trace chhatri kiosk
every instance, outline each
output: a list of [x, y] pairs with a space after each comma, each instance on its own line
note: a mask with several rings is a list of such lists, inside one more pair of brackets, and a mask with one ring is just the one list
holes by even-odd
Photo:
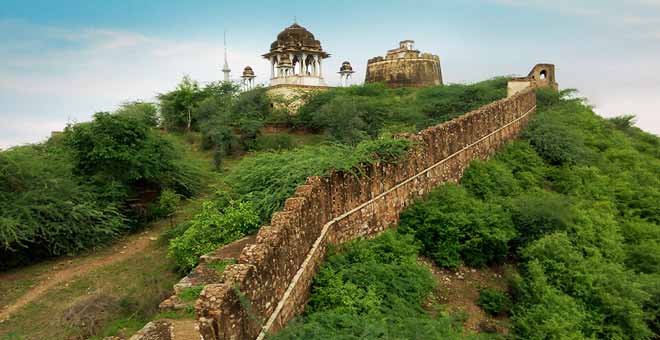
[[320, 41], [315, 39], [314, 35], [296, 22], [279, 33], [276, 40], [271, 44], [269, 52], [262, 56], [271, 62], [271, 79], [270, 84], [272, 88], [279, 85], [290, 85], [302, 87], [327, 87], [323, 77], [322, 66], [322, 60], [331, 56], [322, 49]]

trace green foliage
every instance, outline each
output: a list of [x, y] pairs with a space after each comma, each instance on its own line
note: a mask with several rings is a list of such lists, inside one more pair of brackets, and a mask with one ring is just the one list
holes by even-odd
[[385, 313], [395, 311], [402, 314], [418, 312], [421, 301], [432, 290], [434, 282], [428, 270], [416, 263], [417, 248], [412, 241], [412, 237], [399, 235], [389, 231], [372, 242], [358, 241], [342, 246], [342, 251], [333, 253], [324, 264], [315, 278], [312, 297], [308, 306], [310, 312], [334, 310], [352, 314]]
[[636, 117], [633, 115], [623, 115], [617, 117], [609, 118], [608, 121], [613, 124], [614, 127], [620, 130], [625, 131], [631, 128], [635, 125]]
[[193, 111], [206, 96], [204, 92], [196, 81], [194, 81], [187, 76], [185, 76], [174, 91], [167, 93], [158, 95], [164, 127], [175, 130], [181, 130], [186, 129], [189, 131], [196, 122], [193, 116]]
[[221, 260], [219, 261], [211, 262], [207, 264], [208, 267], [215, 270], [219, 273], [221, 273], [224, 271], [226, 267], [230, 265], [235, 264], [236, 260]]
[[195, 286], [187, 288], [184, 289], [178, 294], [177, 295], [182, 301], [187, 302], [192, 302], [196, 300], [199, 296], [204, 287], [202, 286]]
[[168, 217], [173, 215], [176, 211], [176, 209], [180, 202], [181, 198], [177, 193], [170, 189], [166, 189], [161, 192], [158, 203], [158, 216], [163, 217]]
[[546, 234], [558, 231], [566, 231], [575, 220], [571, 211], [571, 204], [570, 200], [563, 196], [552, 192], [544, 191], [535, 191], [522, 194], [513, 200], [511, 210], [512, 219], [519, 233], [517, 240], [517, 244], [525, 244]]
[[457, 267], [461, 261], [473, 266], [481, 266], [501, 262], [508, 253], [508, 244], [517, 234], [513, 226], [510, 214], [501, 206], [473, 198], [463, 187], [453, 185], [445, 185], [431, 193], [424, 201], [416, 203], [401, 214], [399, 230], [404, 233], [411, 233], [423, 244], [422, 253], [431, 258], [439, 265], [447, 267]]
[[445, 121], [453, 118], [461, 114], [478, 108], [484, 105], [506, 97], [506, 90], [508, 78], [502, 77], [492, 79], [469, 85], [457, 84], [425, 88], [420, 91], [417, 96], [420, 103], [421, 111], [433, 119], [434, 123]]
[[[524, 133], [524, 140], [513, 142], [489, 162], [473, 162], [466, 171], [460, 188], [450, 183], [431, 193], [427, 199], [412, 206], [402, 214], [400, 231], [412, 233], [423, 245], [422, 252], [444, 266], [455, 266], [460, 261], [472, 263], [474, 254], [462, 252], [464, 243], [483, 242], [484, 236], [472, 232], [479, 224], [483, 209], [488, 206], [488, 216], [507, 215], [507, 223], [488, 222], [488, 231], [511, 230], [502, 255], [519, 260], [520, 275], [515, 281], [512, 297], [513, 337], [517, 339], [650, 339], [659, 328], [657, 316], [660, 309], [660, 288], [656, 281], [660, 275], [659, 241], [660, 159], [658, 148], [660, 139], [635, 128], [630, 117], [606, 121], [599, 117], [579, 99], [569, 97], [570, 91], [559, 93], [538, 91], [538, 113]], [[489, 254], [492, 248], [481, 245], [474, 248]]]
[[157, 135], [141, 118], [130, 115], [112, 114], [104, 112], [96, 113], [92, 122], [68, 126], [65, 131], [65, 144], [72, 152], [76, 167], [76, 171], [85, 176], [97, 177], [104, 182], [117, 182], [127, 185], [141, 180], [155, 182], [164, 174], [173, 170], [172, 162], [176, 156], [170, 143]]
[[494, 161], [490, 162], [485, 162], [477, 160], [471, 163], [469, 167], [465, 172], [461, 180], [461, 185], [467, 189], [474, 195], [482, 199], [490, 197], [511, 195], [520, 190], [518, 183], [511, 171], [506, 165]]
[[419, 129], [448, 120], [493, 101], [506, 96], [506, 78], [496, 79], [469, 85], [452, 85], [432, 87], [419, 90], [409, 89], [390, 89], [381, 84], [368, 84], [346, 88], [337, 88], [326, 91], [313, 92], [305, 96], [305, 103], [294, 120], [297, 125], [316, 131], [323, 131], [330, 135], [337, 142], [354, 145], [365, 139], [374, 138], [385, 132]]
[[390, 231], [372, 240], [358, 240], [345, 244], [331, 252], [314, 280], [311, 299], [306, 311], [306, 317], [294, 321], [272, 338], [279, 339], [449, 339], [477, 338], [461, 334], [461, 324], [451, 317], [431, 317], [420, 305], [433, 290], [434, 280], [429, 270], [417, 262], [417, 247], [411, 237]]
[[124, 219], [119, 211], [117, 203], [104, 201], [94, 189], [75, 176], [71, 160], [63, 148], [53, 145], [32, 145], [14, 148], [0, 153], [0, 242], [1, 268], [18, 265], [42, 257], [56, 255], [71, 254], [107, 241], [124, 229]]
[[169, 246], [169, 256], [173, 258], [180, 271], [186, 273], [196, 266], [200, 256], [210, 252], [221, 246], [237, 240], [246, 235], [255, 232], [260, 225], [258, 217], [250, 203], [231, 201], [226, 205], [218, 202], [210, 201], [204, 203], [201, 212], [194, 216], [185, 232], [179, 236], [171, 240]]
[[411, 145], [408, 140], [400, 139], [383, 138], [375, 140], [366, 141], [354, 148], [343, 145], [328, 145], [306, 146], [288, 151], [278, 152], [262, 152], [242, 159], [233, 169], [226, 179], [230, 188], [240, 199], [251, 202], [258, 212], [262, 222], [268, 221], [272, 213], [282, 208], [285, 200], [292, 195], [296, 188], [304, 183], [307, 177], [327, 175], [331, 169], [353, 172], [359, 172], [361, 165], [376, 162], [393, 162], [403, 157]]
[[159, 124], [159, 120], [158, 109], [156, 105], [152, 103], [137, 101], [129, 102], [122, 104], [115, 114], [130, 116], [139, 120], [142, 120], [147, 126], [152, 127], [157, 127]]
[[[97, 113], [93, 121], [69, 126], [63, 133], [45, 143], [15, 148], [0, 153], [0, 206], [3, 212], [0, 218], [0, 241], [4, 267], [15, 266], [49, 256], [68, 254], [72, 255], [86, 249], [101, 245], [117, 236], [134, 228], [147, 218], [170, 215], [178, 202], [180, 195], [191, 196], [201, 189], [206, 177], [198, 162], [191, 160], [176, 140], [160, 134], [153, 128], [155, 113], [153, 104], [136, 102], [125, 104], [115, 113]], [[146, 201], [144, 193], [162, 191], [163, 195], [160, 200]], [[146, 207], [153, 215], [140, 215], [141, 207]]]
[[492, 315], [497, 315], [501, 314], [506, 313], [510, 310], [511, 306], [511, 302], [509, 298], [506, 294], [496, 290], [487, 288], [479, 290], [479, 298], [477, 304], [481, 307], [488, 313]]
[[257, 151], [276, 151], [292, 149], [294, 146], [294, 142], [293, 137], [287, 134], [270, 134], [258, 136], [256, 140], [254, 149]]
[[272, 114], [271, 101], [266, 94], [266, 89], [261, 87], [249, 91], [239, 92], [239, 87], [231, 83], [219, 82], [211, 83], [203, 87], [188, 77], [186, 76], [174, 91], [159, 95], [159, 99], [165, 127], [174, 130], [200, 131], [203, 135], [203, 142], [202, 146], [206, 149], [215, 149], [215, 164], [218, 168], [224, 155], [251, 150], [255, 147], [255, 140], [258, 136], [263, 125]]

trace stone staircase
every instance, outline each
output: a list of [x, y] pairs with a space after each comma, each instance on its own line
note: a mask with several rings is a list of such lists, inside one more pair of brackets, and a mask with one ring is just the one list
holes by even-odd
[[[208, 284], [220, 283], [222, 279], [222, 271], [218, 269], [227, 264], [235, 263], [244, 247], [254, 243], [256, 236], [252, 235], [236, 241], [205, 255], [201, 256], [198, 266], [187, 275], [174, 285], [174, 294], [159, 304], [160, 311], [182, 311], [194, 309], [195, 300], [186, 301], [179, 296], [188, 289], [198, 287], [203, 287]], [[197, 340], [201, 339], [196, 320], [192, 318], [187, 319], [161, 319], [150, 322], [128, 340]], [[106, 338], [106, 340], [121, 340], [116, 338]]]

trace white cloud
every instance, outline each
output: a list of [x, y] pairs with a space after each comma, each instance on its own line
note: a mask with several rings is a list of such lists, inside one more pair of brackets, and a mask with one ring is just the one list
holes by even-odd
[[658, 40], [660, 31], [660, 0], [629, 0], [625, 1], [601, 0], [576, 1], [572, 0], [556, 0], [552, 1], [542, 0], [484, 0], [488, 2], [506, 6], [536, 8], [543, 10], [557, 12], [563, 15], [585, 17], [601, 23], [630, 31], [630, 37], [647, 40]]
[[[113, 110], [120, 102], [139, 99], [152, 100], [157, 93], [172, 89], [185, 73], [202, 82], [218, 80], [222, 78], [221, 68], [223, 51], [221, 41], [178, 41], [157, 38], [131, 32], [96, 29], [87, 29], [76, 31], [51, 27], [37, 26], [15, 21], [0, 21], [0, 30], [9, 37], [14, 32], [20, 32], [20, 38], [6, 40], [0, 49], [0, 99], [3, 103], [0, 114], [3, 123], [0, 127], [0, 147], [40, 140], [54, 130], [62, 129], [70, 117], [80, 120], [88, 120], [95, 111]], [[244, 65], [251, 65], [257, 74], [260, 81], [266, 81], [267, 65], [256, 52], [230, 51], [230, 62], [236, 78]], [[18, 117], [28, 124], [17, 125], [17, 120], [7, 121]], [[63, 42], [64, 47], [60, 48], [54, 42]]]

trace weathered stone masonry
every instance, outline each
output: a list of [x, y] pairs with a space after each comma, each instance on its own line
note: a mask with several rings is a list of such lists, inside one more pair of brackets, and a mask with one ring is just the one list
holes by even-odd
[[263, 338], [267, 332], [275, 332], [303, 310], [308, 298], [312, 279], [323, 259], [328, 245], [340, 243], [362, 236], [374, 235], [397, 224], [400, 212], [418, 198], [444, 182], [458, 181], [471, 160], [488, 158], [505, 142], [516, 137], [535, 109], [536, 98], [534, 92], [524, 91], [509, 98], [492, 103], [453, 120], [427, 129], [408, 137], [416, 143], [405, 159], [397, 164], [376, 164], [366, 167], [363, 175], [358, 177], [344, 172], [335, 172], [327, 177], [311, 177], [286, 202], [283, 210], [274, 214], [270, 225], [261, 228], [254, 243], [244, 248], [238, 262], [225, 270], [221, 283], [207, 285], [196, 304], [196, 311], [201, 333], [206, 340]]

